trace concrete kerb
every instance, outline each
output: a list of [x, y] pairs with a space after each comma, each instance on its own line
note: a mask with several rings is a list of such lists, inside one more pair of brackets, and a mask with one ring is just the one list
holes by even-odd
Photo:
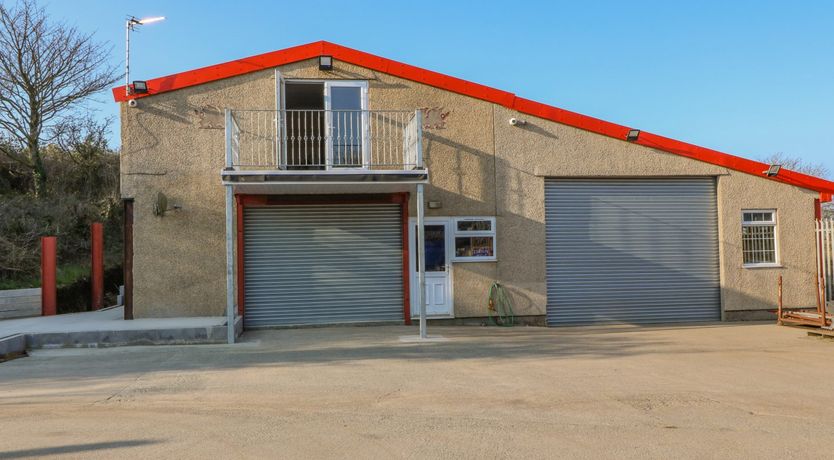
[[[227, 331], [226, 324], [207, 327], [129, 330], [108, 330], [25, 334], [26, 344], [26, 349], [71, 348], [90, 348], [147, 345], [184, 345], [207, 344], [222, 344], [227, 342]], [[235, 320], [235, 333], [238, 338], [242, 333], [242, 319], [238, 316]]]
[[418, 335], [408, 335], [406, 336], [400, 336], [398, 341], [405, 343], [422, 343], [441, 342], [445, 342], [449, 340], [448, 338], [441, 336], [433, 335], [429, 335], [426, 337], [422, 337]]
[[[168, 345], [221, 344], [227, 342], [227, 328], [225, 317], [212, 317], [122, 320], [122, 307], [112, 307], [94, 312], [0, 321], [0, 355], [22, 352], [26, 350], [46, 348], [89, 348], [142, 345]], [[234, 322], [235, 337], [239, 337], [243, 331], [242, 317], [237, 316]]]
[[17, 334], [0, 338], [0, 361], [10, 357], [24, 353], [26, 350], [26, 340], [24, 334]]

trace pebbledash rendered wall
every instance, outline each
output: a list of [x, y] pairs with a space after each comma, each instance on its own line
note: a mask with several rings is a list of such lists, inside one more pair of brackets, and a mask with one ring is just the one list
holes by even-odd
[[[722, 314], [725, 319], [759, 318], [775, 307], [777, 276], [784, 275], [786, 306], [807, 306], [815, 303], [814, 204], [817, 193], [517, 113], [497, 105], [338, 61], [331, 72], [321, 72], [315, 59], [279, 67], [284, 78], [347, 79], [369, 80], [370, 110], [436, 108], [448, 113], [443, 127], [424, 130], [424, 156], [432, 182], [426, 189], [426, 200], [442, 202], [442, 209], [425, 211], [427, 216], [497, 216], [497, 263], [455, 263], [453, 271], [455, 317], [485, 317], [487, 289], [497, 279], [509, 289], [517, 315], [544, 315], [546, 303], [545, 268], [544, 177], [611, 177], [708, 176], [717, 178]], [[134, 198], [134, 308], [136, 317], [222, 315], [225, 308], [224, 192], [219, 176], [225, 156], [222, 108], [275, 109], [275, 71], [266, 70], [139, 99], [136, 109], [122, 103], [122, 196]], [[747, 208], [777, 208], [781, 268], [742, 269], [740, 210]], [[167, 194], [170, 202], [183, 208], [156, 218], [152, 212], [154, 197], [159, 190]], [[509, 126], [510, 117], [526, 119], [526, 126]], [[308, 193], [340, 192], [332, 187], [313, 190]], [[412, 195], [409, 214], [416, 215], [415, 203]]]

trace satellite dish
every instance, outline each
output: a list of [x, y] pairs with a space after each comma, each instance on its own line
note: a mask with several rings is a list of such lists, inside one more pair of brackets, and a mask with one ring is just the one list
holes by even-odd
[[168, 200], [166, 195], [162, 192], [158, 192], [154, 206], [153, 211], [154, 215], [162, 217], [168, 209]]

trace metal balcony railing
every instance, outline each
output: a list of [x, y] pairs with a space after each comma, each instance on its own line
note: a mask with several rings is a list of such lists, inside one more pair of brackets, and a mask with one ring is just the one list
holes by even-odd
[[367, 110], [236, 110], [226, 109], [226, 144], [227, 166], [239, 170], [297, 171], [302, 170], [405, 170], [422, 169], [422, 124], [420, 111]]

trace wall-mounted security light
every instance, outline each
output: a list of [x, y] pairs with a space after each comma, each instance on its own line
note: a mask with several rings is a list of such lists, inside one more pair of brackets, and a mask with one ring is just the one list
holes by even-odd
[[771, 164], [767, 170], [763, 172], [767, 177], [773, 177], [777, 176], [781, 169], [782, 165], [778, 164]]
[[145, 81], [133, 81], [132, 84], [132, 94], [146, 94], [148, 91], [147, 82]]
[[319, 69], [325, 71], [329, 71], [333, 69], [333, 60], [332, 56], [320, 56], [319, 61]]
[[430, 209], [438, 209], [442, 208], [442, 203], [439, 201], [428, 201], [427, 206]]
[[634, 142], [638, 140], [640, 134], [640, 130], [638, 129], [630, 129], [628, 133], [626, 139], [626, 140], [630, 142]]

